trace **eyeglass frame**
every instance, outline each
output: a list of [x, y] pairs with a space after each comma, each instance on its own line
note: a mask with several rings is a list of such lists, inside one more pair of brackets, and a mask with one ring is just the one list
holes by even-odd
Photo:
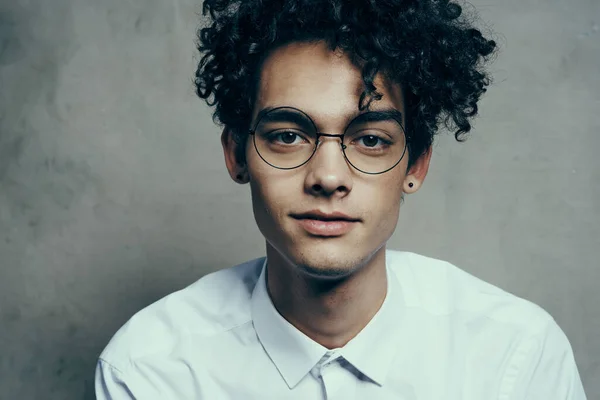
[[[389, 116], [398, 123], [404, 136], [404, 148], [402, 154], [397, 162], [389, 168], [381, 172], [366, 172], [356, 167], [348, 158], [345, 152], [347, 147], [344, 143], [344, 136], [349, 128], [357, 118], [362, 118], [369, 113], [378, 111], [370, 111], [359, 114], [352, 119], [347, 125], [342, 134], [334, 134], [319, 132], [315, 123], [309, 115], [303, 111], [297, 108], [289, 106], [278, 106], [280, 107], [270, 108], [263, 113], [259, 113], [258, 117], [253, 127], [247, 133], [253, 137], [253, 144], [256, 151], [260, 158], [271, 167], [282, 170], [290, 170], [298, 168], [308, 163], [312, 158], [318, 149], [320, 137], [337, 137], [341, 139], [340, 144], [342, 152], [347, 163], [355, 169], [365, 174], [372, 175], [379, 175], [388, 172], [397, 166], [402, 160], [406, 154], [408, 147], [408, 137], [401, 121], [393, 115]], [[266, 115], [274, 111], [285, 108], [294, 110], [305, 116], [312, 125], [315, 131], [316, 139], [314, 148], [309, 158], [302, 163], [294, 167], [279, 167], [272, 164], [265, 159], [258, 149], [256, 143], [256, 129], [262, 118]]]

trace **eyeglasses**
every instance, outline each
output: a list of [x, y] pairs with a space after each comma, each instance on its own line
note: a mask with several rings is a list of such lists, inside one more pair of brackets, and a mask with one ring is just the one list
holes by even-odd
[[307, 114], [293, 107], [277, 107], [271, 109], [267, 109], [260, 113], [253, 127], [248, 133], [253, 136], [254, 146], [259, 156], [268, 164], [277, 169], [295, 169], [307, 163], [317, 150], [321, 137], [339, 137], [341, 141], [341, 148], [345, 158], [350, 165], [359, 171], [368, 174], [381, 174], [390, 170], [400, 163], [406, 153], [407, 143], [400, 112], [394, 109], [361, 113], [351, 121], [341, 135], [318, 132], [315, 123]]

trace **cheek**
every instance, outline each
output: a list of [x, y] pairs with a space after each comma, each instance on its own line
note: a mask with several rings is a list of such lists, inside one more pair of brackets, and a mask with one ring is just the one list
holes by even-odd
[[374, 197], [373, 201], [385, 208], [386, 207], [391, 209], [398, 208], [403, 194], [403, 185], [404, 175], [398, 174], [391, 174], [388, 176], [379, 176], [379, 179], [373, 182], [370, 190]]
[[266, 238], [270, 237], [275, 233], [277, 224], [275, 221], [277, 220], [277, 210], [273, 210], [269, 202], [275, 201], [269, 195], [269, 187], [254, 179], [250, 181], [253, 212], [256, 224], [259, 230]]
[[375, 218], [378, 219], [377, 225], [381, 227], [395, 227], [398, 219], [403, 191], [401, 178], [385, 179], [378, 183], [376, 188], [372, 188], [371, 193], [373, 194], [369, 200], [371, 207], [371, 213], [376, 214]]
[[266, 170], [261, 167], [255, 169], [249, 168], [251, 177], [250, 183], [253, 207], [257, 222], [262, 223], [280, 219], [292, 211], [290, 208], [299, 197], [297, 187], [294, 186], [294, 180], [282, 175], [289, 175], [288, 171]]
[[269, 243], [280, 243], [284, 238], [289, 237], [289, 228], [288, 214], [299, 209], [298, 201], [300, 197], [297, 190], [289, 181], [278, 176], [272, 176], [272, 174], [266, 174], [259, 177], [256, 174], [250, 183], [251, 187], [252, 205], [255, 221], [259, 230]]

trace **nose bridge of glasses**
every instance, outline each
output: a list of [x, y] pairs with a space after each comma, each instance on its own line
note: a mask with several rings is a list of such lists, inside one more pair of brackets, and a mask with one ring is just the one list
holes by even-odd
[[[322, 160], [328, 160], [325, 162], [332, 162], [336, 163], [339, 162], [338, 155], [334, 155], [335, 153], [335, 149], [317, 151], [322, 147], [323, 143], [324, 144], [321, 138], [328, 139], [335, 143], [339, 138], [339, 145], [338, 152], [340, 149], [339, 155], [347, 164], [348, 160], [345, 154], [346, 147], [343, 142], [344, 138], [344, 134], [333, 134], [320, 132], [316, 132], [316, 139], [314, 150], [311, 159], [318, 158], [322, 158]], [[330, 153], [333, 151], [334, 153]]]
[[329, 138], [339, 138], [340, 140], [340, 145], [343, 150], [345, 147], [343, 143], [344, 139], [344, 134], [333, 134], [322, 132], [317, 132], [316, 135], [316, 141], [315, 146], [319, 146], [322, 141], [321, 139], [322, 137]]

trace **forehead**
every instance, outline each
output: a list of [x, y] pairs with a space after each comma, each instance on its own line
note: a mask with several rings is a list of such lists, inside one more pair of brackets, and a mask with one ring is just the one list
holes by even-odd
[[[339, 51], [331, 52], [323, 42], [311, 43], [297, 42], [275, 49], [266, 59], [261, 69], [257, 95], [252, 117], [254, 119], [261, 110], [267, 107], [289, 106], [297, 108], [310, 115], [317, 123], [325, 121], [329, 124], [343, 123], [358, 112], [358, 103], [364, 88], [360, 67], [352, 63], [347, 55]], [[392, 83], [379, 73], [374, 80], [377, 91], [383, 95], [382, 99], [371, 104], [371, 110], [395, 108], [403, 112], [402, 91], [400, 85]]]

